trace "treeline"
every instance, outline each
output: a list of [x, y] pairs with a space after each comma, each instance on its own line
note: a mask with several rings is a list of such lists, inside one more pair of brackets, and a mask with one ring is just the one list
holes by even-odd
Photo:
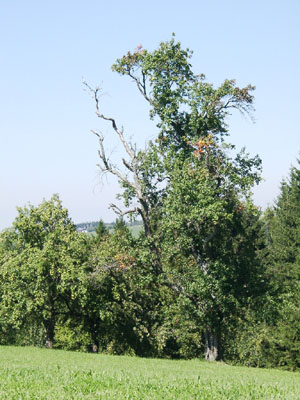
[[[183, 48], [174, 38], [161, 44], [157, 50], [149, 52], [139, 47], [116, 61], [112, 69], [135, 82], [141, 95], [149, 105], [150, 116], [157, 123], [158, 135], [143, 151], [126, 140], [124, 131], [113, 117], [104, 115], [100, 106], [101, 90], [85, 84], [95, 101], [96, 114], [101, 122], [109, 124], [123, 147], [125, 156], [116, 161], [107, 156], [104, 137], [94, 130], [99, 142], [99, 167], [102, 173], [109, 173], [118, 177], [124, 206], [110, 205], [120, 217], [110, 232], [102, 221], [97, 226], [95, 236], [78, 233], [57, 195], [37, 207], [29, 206], [20, 209], [12, 228], [0, 234], [0, 323], [2, 344], [31, 344], [68, 349], [144, 356], [181, 358], [204, 357], [208, 360], [220, 360], [252, 366], [273, 366], [295, 369], [300, 367], [300, 299], [299, 290], [300, 252], [300, 169], [293, 167], [286, 181], [282, 183], [280, 194], [274, 205], [262, 215], [251, 199], [252, 187], [260, 181], [261, 161], [257, 156], [251, 158], [244, 150], [238, 152], [227, 140], [229, 135], [227, 118], [234, 109], [249, 115], [253, 109], [253, 86], [238, 88], [234, 80], [226, 80], [217, 88], [206, 81], [204, 74], [194, 74], [190, 63], [191, 51]], [[125, 215], [142, 220], [144, 229], [134, 236], [121, 218]]]
[[257, 210], [241, 209], [239, 225], [230, 232], [235, 260], [229, 261], [213, 273], [201, 274], [190, 255], [172, 253], [164, 256], [163, 273], [157, 274], [153, 257], [144, 233], [135, 239], [122, 219], [116, 221], [114, 230], [111, 234], [103, 222], [98, 223], [96, 237], [78, 233], [57, 195], [37, 207], [32, 206], [21, 208], [12, 228], [2, 232], [0, 237], [1, 293], [0, 314], [1, 328], [0, 339], [2, 344], [33, 345], [84, 351], [100, 351], [115, 354], [133, 354], [144, 356], [187, 358], [205, 355], [208, 325], [207, 304], [210, 312], [214, 312], [210, 299], [211, 287], [215, 288], [215, 304], [220, 332], [218, 340], [222, 346], [222, 359], [251, 366], [280, 366], [294, 369], [300, 367], [300, 297], [299, 292], [300, 250], [300, 169], [293, 168], [288, 180], [282, 183], [281, 192], [274, 206], [261, 215]]
[[[92, 221], [90, 222], [77, 223], [76, 226], [76, 230], [80, 232], [84, 231], [85, 232], [95, 232], [97, 227], [99, 223], [99, 221]], [[130, 227], [141, 226], [143, 222], [139, 221], [132, 221], [126, 224], [126, 225]], [[109, 230], [113, 230], [115, 225], [115, 222], [110, 222], [112, 223], [104, 223], [105, 227]]]

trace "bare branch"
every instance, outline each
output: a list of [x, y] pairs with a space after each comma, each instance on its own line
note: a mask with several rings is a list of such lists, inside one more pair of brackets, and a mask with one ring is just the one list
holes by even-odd
[[113, 209], [113, 211], [121, 217], [122, 217], [128, 214], [132, 213], [136, 213], [140, 211], [141, 210], [137, 207], [134, 208], [129, 210], [123, 211], [116, 205], [111, 203], [109, 207], [109, 208]]
[[138, 89], [145, 99], [151, 104], [152, 104], [152, 100], [150, 98], [147, 94], [146, 85], [146, 77], [144, 73], [142, 71], [142, 74], [143, 82], [141, 83], [140, 79], [134, 75], [130, 72], [127, 74], [135, 81], [138, 88]]
[[124, 158], [122, 158], [122, 161], [125, 167], [132, 172], [133, 172], [133, 169], [132, 168]]
[[[151, 232], [149, 218], [150, 209], [146, 199], [143, 187], [143, 183], [139, 175], [139, 161], [138, 159], [136, 145], [133, 145], [125, 140], [122, 126], [120, 130], [114, 118], [108, 117], [101, 113], [99, 106], [99, 98], [102, 90], [98, 87], [94, 89], [84, 81], [83, 83], [95, 101], [96, 111], [96, 115], [100, 118], [111, 123], [112, 127], [117, 135], [131, 161], [122, 160], [123, 164], [132, 175], [132, 180], [129, 179], [127, 174], [122, 174], [116, 166], [109, 162], [108, 158], [106, 156], [105, 149], [103, 144], [104, 138], [102, 134], [92, 130], [92, 133], [98, 137], [99, 145], [98, 153], [103, 165], [98, 165], [103, 174], [108, 172], [118, 177], [120, 181], [132, 188], [135, 193], [137, 200], [141, 206], [124, 212], [114, 205], [110, 206], [120, 215], [125, 215], [129, 213], [136, 212], [140, 214], [143, 220], [146, 234], [150, 235]], [[142, 85], [137, 77], [135, 80], [146, 99], [149, 101], [146, 91], [146, 81], [144, 76], [143, 81]]]
[[104, 146], [103, 144], [104, 138], [101, 134], [93, 130], [90, 131], [98, 137], [99, 145], [100, 149], [98, 151], [99, 158], [100, 158], [103, 164], [104, 165], [98, 164], [97, 164], [101, 171], [104, 173], [108, 172], [118, 177], [121, 181], [125, 183], [129, 186], [133, 188], [134, 188], [134, 184], [128, 179], [126, 175], [122, 174], [121, 173], [120, 171], [109, 162], [106, 156]]
[[88, 89], [93, 96], [95, 102], [96, 108], [96, 115], [100, 118], [107, 121], [111, 122], [112, 127], [119, 137], [120, 140], [125, 150], [131, 159], [135, 158], [135, 154], [133, 150], [133, 147], [129, 145], [127, 141], [125, 139], [123, 133], [123, 126], [120, 130], [117, 126], [116, 122], [114, 118], [105, 116], [104, 114], [100, 112], [99, 103], [99, 96], [101, 92], [101, 90], [98, 86], [94, 89], [90, 86], [84, 81], [83, 83]]

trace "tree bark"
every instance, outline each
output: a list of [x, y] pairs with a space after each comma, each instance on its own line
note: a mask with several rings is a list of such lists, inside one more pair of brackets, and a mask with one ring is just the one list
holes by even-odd
[[96, 323], [94, 318], [88, 318], [88, 323], [91, 335], [92, 342], [91, 347], [91, 351], [94, 353], [98, 353], [99, 349], [98, 331], [97, 327], [97, 323]]
[[54, 323], [52, 323], [51, 321], [47, 323], [46, 330], [46, 339], [45, 344], [46, 348], [52, 349], [53, 348], [54, 340]]
[[205, 359], [209, 361], [217, 361], [221, 360], [221, 348], [220, 333], [219, 331], [215, 331], [210, 327], [206, 326], [205, 337]]
[[99, 349], [99, 342], [95, 335], [92, 334], [92, 342], [93, 340], [92, 348], [92, 352], [94, 353], [98, 353]]

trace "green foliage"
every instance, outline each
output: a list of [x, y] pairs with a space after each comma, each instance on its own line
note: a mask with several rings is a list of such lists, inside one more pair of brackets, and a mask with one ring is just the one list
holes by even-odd
[[[100, 219], [93, 236], [78, 233], [57, 195], [35, 207], [31, 205], [19, 209], [12, 228], [0, 234], [0, 344], [43, 345], [71, 350], [172, 358], [190, 358], [203, 356], [211, 360], [223, 358], [232, 362], [261, 367], [276, 366], [294, 370], [300, 367], [299, 295], [300, 237], [300, 169], [293, 168], [288, 180], [283, 182], [276, 205], [265, 213], [263, 218], [253, 203], [251, 190], [260, 180], [261, 162], [258, 156], [251, 158], [243, 149], [239, 152], [228, 141], [227, 117], [234, 110], [250, 115], [253, 109], [253, 86], [238, 88], [234, 80], [226, 80], [217, 88], [207, 82], [204, 75], [195, 74], [190, 63], [192, 53], [173, 38], [151, 52], [139, 48], [117, 60], [113, 67], [115, 71], [134, 80], [138, 89], [149, 105], [151, 118], [155, 120], [159, 133], [144, 151], [127, 142], [115, 120], [101, 115], [97, 90], [93, 91], [98, 117], [108, 121], [124, 146], [129, 160], [122, 160], [127, 172], [123, 175], [106, 157], [102, 138], [99, 134], [101, 170], [118, 175], [126, 211], [112, 205], [119, 215], [141, 216], [144, 228], [134, 235], [122, 217], [109, 226]], [[213, 387], [216, 398], [235, 398], [235, 393], [252, 397], [240, 385], [233, 394], [230, 389]], [[188, 384], [174, 388], [177, 397], [187, 393], [193, 398], [195, 391], [188, 392]], [[265, 392], [263, 388], [259, 394], [275, 396], [277, 388]]]
[[[188, 344], [192, 344], [192, 340], [185, 339], [186, 350], [178, 352], [178, 346], [172, 346], [172, 333], [163, 333], [166, 329], [170, 315], [170, 302], [174, 293], [166, 286], [163, 277], [153, 274], [152, 254], [147, 244], [147, 240], [142, 234], [138, 239], [134, 239], [123, 222], [118, 222], [113, 233], [92, 248], [90, 253], [89, 268], [84, 284], [87, 289], [82, 299], [82, 313], [85, 329], [92, 334], [92, 342], [102, 351], [113, 354], [133, 354], [144, 356], [192, 357], [192, 347], [187, 352]], [[177, 323], [177, 333], [183, 337], [188, 335], [187, 330], [183, 331]], [[198, 330], [194, 325], [194, 334], [199, 345], [199, 339]]]
[[53, 195], [50, 201], [45, 201], [37, 207], [31, 206], [18, 209], [19, 214], [14, 222], [12, 231], [5, 234], [3, 238], [4, 246], [7, 250], [1, 260], [2, 297], [1, 310], [1, 317], [7, 324], [19, 329], [31, 323], [43, 326], [46, 331], [46, 338], [51, 346], [54, 339], [54, 331], [57, 321], [76, 311], [76, 300], [81, 289], [79, 282], [84, 271], [86, 238], [75, 231], [75, 227], [69, 218], [67, 210], [63, 208], [57, 195]]
[[279, 317], [272, 323], [259, 320], [253, 311], [247, 313], [245, 318], [240, 320], [227, 332], [228, 336], [224, 342], [226, 360], [236, 363], [254, 367], [277, 367], [289, 370], [295, 370], [299, 368], [300, 362], [300, 350], [299, 313], [300, 309], [298, 303], [289, 299], [285, 300], [281, 298], [281, 302], [278, 306]]
[[[113, 70], [134, 79], [140, 92], [149, 103], [151, 118], [156, 118], [159, 135], [154, 143], [150, 143], [147, 152], [139, 152], [140, 168], [140, 180], [143, 188], [142, 207], [146, 202], [149, 218], [145, 230], [151, 238], [152, 252], [156, 254], [156, 270], [166, 276], [166, 283], [193, 303], [201, 317], [201, 325], [218, 336], [226, 316], [236, 310], [239, 302], [245, 301], [260, 278], [254, 276], [259, 273], [256, 256], [258, 229], [252, 229], [250, 224], [260, 217], [251, 202], [251, 187], [260, 180], [261, 161], [258, 157], [250, 158], [244, 150], [234, 155], [234, 146], [224, 141], [228, 133], [226, 119], [234, 108], [249, 115], [253, 108], [253, 86], [238, 88], [234, 80], [225, 80], [218, 89], [206, 81], [204, 75], [195, 74], [190, 63], [192, 51], [183, 49], [173, 36], [170, 41], [161, 43], [157, 50], [151, 52], [138, 48], [115, 62]], [[125, 205], [129, 206], [137, 194], [132, 187], [124, 192]], [[253, 239], [253, 245], [246, 245], [249, 238]], [[242, 272], [249, 271], [247, 276]]]
[[293, 287], [293, 285], [298, 285], [300, 274], [300, 232], [299, 228], [300, 224], [300, 169], [292, 167], [288, 181], [282, 181], [280, 194], [273, 209], [269, 211], [266, 220], [269, 244], [268, 249], [268, 262], [270, 266], [271, 279], [275, 288], [280, 284], [280, 288], [276, 288], [280, 292], [289, 292]]
[[90, 335], [83, 326], [74, 326], [74, 322], [69, 320], [61, 324], [58, 323], [55, 328], [54, 336], [55, 338], [55, 348], [77, 351], [86, 351], [84, 352], [90, 351], [91, 343], [91, 339]]
[[[169, 299], [168, 303], [163, 306], [161, 310], [163, 317], [161, 324], [157, 328], [155, 334], [160, 357], [181, 358], [188, 358], [203, 357], [204, 351], [202, 336], [204, 329], [204, 325], [198, 310], [190, 299], [189, 299], [184, 295], [179, 295], [176, 299], [174, 295], [172, 299]], [[169, 293], [169, 297], [172, 293], [172, 292]]]
[[298, 280], [298, 287], [295, 287], [293, 292], [281, 297], [280, 311], [278, 321], [272, 335], [275, 346], [273, 356], [276, 360], [274, 364], [286, 369], [295, 370], [300, 368], [300, 290], [300, 285]]
[[175, 34], [170, 41], [162, 42], [157, 50], [150, 52], [141, 48], [137, 48], [134, 53], [129, 53], [116, 61], [112, 69], [122, 75], [126, 75], [134, 79], [138, 84], [139, 88], [151, 103], [150, 116], [159, 118], [158, 126], [161, 130], [159, 141], [163, 148], [174, 146], [179, 150], [186, 149], [188, 142], [210, 133], [223, 135], [227, 134], [227, 126], [225, 121], [231, 109], [235, 108], [247, 113], [252, 110], [253, 97], [251, 93], [255, 88], [250, 85], [241, 89], [237, 87], [234, 80], [226, 80], [219, 88], [215, 89], [212, 84], [206, 82], [203, 74], [195, 74], [190, 63], [192, 52], [188, 49], [182, 49], [181, 44], [175, 41]]
[[[300, 176], [299, 169], [293, 167], [287, 180], [282, 182], [280, 193], [274, 206], [266, 211], [263, 220], [263, 229], [265, 237], [265, 244], [259, 252], [261, 266], [266, 270], [265, 277], [267, 283], [263, 301], [253, 302], [251, 312], [247, 311], [244, 319], [239, 321], [230, 333], [230, 338], [234, 337], [234, 341], [230, 340], [226, 349], [228, 359], [238, 361], [246, 365], [265, 367], [274, 366], [292, 370], [299, 368], [300, 364], [300, 346], [299, 317], [300, 313], [299, 284], [299, 256], [300, 242], [299, 238], [300, 208]], [[231, 346], [233, 341], [236, 346]]]
[[101, 219], [95, 229], [96, 238], [95, 236], [95, 238], [96, 242], [100, 243], [103, 239], [104, 241], [106, 237], [109, 233], [109, 230], [106, 225]]
[[274, 327], [272, 334], [272, 338], [275, 344], [274, 353], [274, 364], [292, 369], [300, 367], [300, 340], [299, 321], [300, 299], [299, 295], [300, 271], [300, 168], [292, 167], [288, 179], [283, 181], [281, 185], [281, 190], [274, 207], [267, 212], [265, 218], [265, 226], [267, 241], [267, 252], [264, 259], [271, 284], [270, 294], [277, 306], [271, 322]]

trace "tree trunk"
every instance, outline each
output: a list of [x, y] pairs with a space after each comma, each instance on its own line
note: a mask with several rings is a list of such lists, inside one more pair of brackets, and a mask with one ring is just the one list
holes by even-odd
[[98, 353], [98, 348], [99, 348], [97, 344], [95, 342], [92, 346], [92, 352], [94, 353]]
[[91, 335], [92, 343], [92, 347], [91, 349], [93, 353], [98, 353], [99, 349], [99, 347], [98, 332], [97, 325], [94, 319], [90, 318], [89, 319], [89, 324]]
[[51, 321], [46, 321], [45, 325], [44, 323], [46, 330], [46, 336], [45, 347], [51, 349], [53, 348], [54, 340], [54, 332], [55, 324]]
[[93, 342], [92, 347], [92, 352], [94, 353], [98, 353], [99, 349], [99, 342], [97, 338], [96, 339], [96, 335], [92, 335], [93, 339], [92, 337]]
[[209, 361], [217, 361], [221, 360], [221, 348], [220, 337], [220, 333], [215, 331], [211, 328], [210, 327], [206, 327], [205, 338], [205, 359]]
[[52, 326], [51, 327], [50, 326], [48, 330], [47, 328], [46, 335], [46, 340], [45, 344], [46, 348], [52, 349], [53, 348], [54, 340], [54, 330]]

